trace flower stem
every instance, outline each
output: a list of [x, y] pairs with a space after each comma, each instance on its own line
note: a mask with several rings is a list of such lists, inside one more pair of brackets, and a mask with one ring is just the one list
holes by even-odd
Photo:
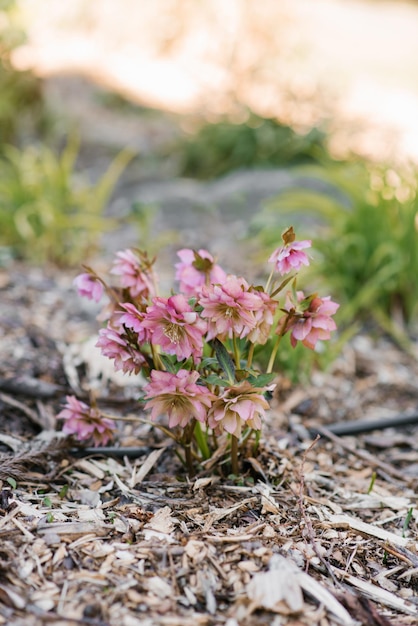
[[266, 371], [267, 374], [272, 372], [275, 360], [280, 343], [282, 336], [283, 335], [278, 335], [270, 356], [270, 357]]
[[281, 329], [280, 333], [277, 337], [272, 351], [266, 371], [266, 373], [271, 373], [273, 369], [275, 359], [282, 337], [286, 333], [288, 324], [291, 317], [291, 313], [288, 313], [287, 318], [286, 316], [285, 322]]
[[247, 359], [247, 369], [250, 369], [252, 365], [253, 357], [254, 353], [255, 345], [254, 343], [251, 343], [249, 349]]
[[186, 464], [188, 471], [189, 477], [194, 477], [195, 471], [193, 460], [192, 442], [193, 434], [195, 426], [195, 421], [193, 418], [190, 423], [184, 428], [184, 434], [181, 442], [185, 452], [185, 456]]
[[232, 473], [236, 476], [238, 476], [238, 439], [235, 435], [231, 435], [231, 463]]
[[150, 345], [151, 349], [152, 357], [155, 369], [163, 371], [165, 370], [165, 368], [154, 345], [151, 343]]
[[204, 459], [209, 459], [211, 455], [207, 440], [207, 434], [202, 431], [201, 424], [197, 420], [194, 429], [194, 434], [196, 441], [198, 447]]
[[267, 281], [265, 288], [265, 292], [268, 293], [269, 288], [274, 274], [275, 268], [273, 265], [273, 269], [272, 269]]
[[193, 456], [191, 448], [191, 442], [189, 442], [184, 444], [184, 445], [186, 464], [188, 471], [189, 477], [191, 478], [194, 476], [195, 472], [193, 461]]
[[240, 353], [239, 349], [236, 335], [234, 333], [233, 338], [233, 343], [234, 355], [235, 365], [237, 369], [240, 369]]

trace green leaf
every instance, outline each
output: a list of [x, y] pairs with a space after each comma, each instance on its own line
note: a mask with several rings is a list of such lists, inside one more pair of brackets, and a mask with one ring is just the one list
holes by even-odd
[[202, 381], [208, 384], [215, 385], [223, 387], [227, 387], [231, 385], [231, 384], [228, 380], [220, 378], [216, 374], [212, 374], [205, 378], [202, 378]]
[[165, 368], [167, 372], [174, 374], [176, 374], [180, 368], [181, 364], [173, 359], [173, 358], [164, 354], [159, 354], [159, 357]]
[[217, 359], [214, 357], [204, 357], [201, 362], [201, 368], [202, 370], [207, 369], [214, 369], [215, 364], [217, 368], [218, 363]]
[[194, 429], [194, 436], [198, 447], [202, 455], [203, 459], [210, 459], [211, 453], [208, 443], [208, 438], [207, 433], [203, 432], [200, 422], [196, 421]]
[[42, 504], [43, 506], [48, 507], [52, 507], [52, 503], [50, 498], [47, 496], [43, 499]]
[[248, 370], [242, 369], [236, 369], [235, 373], [236, 375], [236, 379], [238, 382], [242, 382], [241, 381], [249, 378], [250, 377], [250, 373]]
[[276, 377], [276, 375], [273, 371], [272, 373], [268, 373], [262, 374], [258, 376], [250, 376], [248, 379], [251, 384], [256, 387], [264, 387], [270, 385]]
[[9, 477], [6, 479], [10, 486], [14, 489], [18, 488], [17, 487], [17, 484], [15, 479], [11, 477]]
[[64, 499], [66, 496], [69, 489], [69, 485], [67, 484], [60, 489], [59, 494], [58, 494], [60, 499]]
[[220, 339], [215, 338], [209, 343], [215, 351], [216, 357], [220, 366], [226, 375], [228, 379], [231, 385], [235, 380], [235, 367], [233, 362], [228, 352], [223, 344], [218, 340]]
[[282, 281], [278, 287], [272, 292], [271, 296], [272, 298], [278, 294], [278, 293], [284, 289], [284, 287], [295, 277], [292, 275], [290, 275]]

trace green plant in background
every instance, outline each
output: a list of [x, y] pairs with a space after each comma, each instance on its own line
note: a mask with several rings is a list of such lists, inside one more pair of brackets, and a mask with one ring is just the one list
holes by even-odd
[[227, 119], [214, 123], [203, 123], [197, 132], [176, 146], [176, 150], [180, 160], [180, 170], [183, 175], [205, 179], [219, 176], [233, 170], [245, 167], [276, 166], [311, 162], [321, 157], [326, 157], [325, 133], [317, 128], [313, 128], [307, 134], [299, 134], [289, 126], [273, 118], [263, 118], [252, 112], [247, 112], [247, 120], [243, 123], [235, 123]]
[[51, 261], [61, 265], [72, 265], [84, 260], [97, 250], [101, 233], [115, 225], [114, 221], [104, 216], [103, 212], [115, 185], [123, 170], [133, 156], [128, 150], [118, 154], [97, 184], [89, 184], [76, 177], [75, 164], [78, 151], [78, 142], [71, 139], [60, 155], [45, 146], [30, 146], [22, 150], [11, 146], [4, 147], [4, 156], [0, 159], [0, 244], [11, 248], [15, 256], [35, 262]]
[[15, 142], [23, 127], [30, 131], [42, 124], [44, 112], [40, 81], [30, 71], [18, 71], [11, 65], [11, 56], [13, 51], [24, 42], [25, 38], [23, 31], [16, 26], [16, 0], [0, 0], [0, 145], [0, 151], [5, 143]]
[[399, 171], [389, 167], [377, 167], [362, 163], [341, 165], [336, 163], [322, 168], [309, 169], [304, 172], [328, 184], [327, 190], [323, 185], [318, 190], [296, 188], [277, 198], [269, 204], [257, 219], [259, 225], [263, 223], [267, 237], [260, 232], [263, 244], [269, 243], [270, 239], [278, 236], [282, 221], [288, 217], [289, 212], [298, 213], [301, 221], [308, 219], [312, 230], [318, 234], [315, 238], [320, 257], [315, 268], [318, 282], [327, 285], [343, 304], [339, 318], [340, 322], [348, 323], [373, 317], [382, 327], [401, 342], [405, 339], [404, 330], [418, 315], [418, 292], [416, 288], [418, 271], [418, 225], [417, 172], [415, 168], [406, 167]]

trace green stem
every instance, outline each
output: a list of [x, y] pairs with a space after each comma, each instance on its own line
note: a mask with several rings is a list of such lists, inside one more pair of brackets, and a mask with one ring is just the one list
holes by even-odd
[[253, 357], [255, 348], [255, 344], [253, 343], [251, 343], [249, 349], [247, 359], [247, 369], [250, 369], [252, 365]]
[[259, 431], [255, 431], [255, 440], [253, 450], [253, 455], [256, 456], [258, 449], [261, 436], [261, 430], [257, 430]]
[[165, 368], [154, 345], [151, 342], [150, 347], [151, 347], [152, 357], [155, 369], [163, 371], [165, 370]]
[[232, 473], [236, 476], [238, 476], [238, 439], [235, 435], [231, 435], [231, 463]]
[[265, 288], [265, 292], [268, 293], [268, 290], [270, 286], [274, 273], [275, 269], [275, 268], [273, 265], [273, 269], [272, 269], [267, 281]]
[[234, 333], [233, 338], [233, 343], [234, 355], [235, 365], [237, 369], [240, 369], [240, 355], [237, 338]]
[[276, 341], [271, 354], [267, 368], [266, 373], [271, 373], [273, 369], [274, 363], [281, 340], [284, 334], [286, 333], [288, 324], [291, 317], [291, 313], [288, 313], [284, 324], [279, 335], [277, 336]]
[[194, 434], [196, 441], [198, 447], [204, 459], [209, 459], [211, 455], [207, 440], [207, 435], [202, 430], [200, 422], [197, 420], [194, 429]]
[[275, 360], [280, 343], [282, 336], [283, 335], [278, 335], [276, 339], [276, 341], [271, 353], [270, 357], [266, 371], [267, 374], [272, 372]]

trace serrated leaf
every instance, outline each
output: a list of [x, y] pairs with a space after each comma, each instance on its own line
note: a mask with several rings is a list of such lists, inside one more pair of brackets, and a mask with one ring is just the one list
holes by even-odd
[[230, 384], [234, 382], [235, 378], [235, 367], [233, 362], [228, 352], [223, 344], [218, 340], [220, 339], [214, 338], [210, 343], [215, 351], [216, 357], [220, 366], [226, 375], [228, 379]]

